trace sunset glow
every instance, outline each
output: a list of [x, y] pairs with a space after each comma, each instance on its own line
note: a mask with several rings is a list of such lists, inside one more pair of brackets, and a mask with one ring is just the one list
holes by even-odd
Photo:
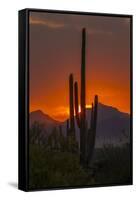
[[[130, 33], [130, 20], [128, 19], [110, 17], [94, 16], [66, 15], [43, 13], [39, 15], [32, 12], [30, 16], [30, 93], [30, 111], [41, 110], [53, 118], [59, 121], [65, 121], [69, 116], [69, 85], [68, 78], [70, 73], [73, 73], [74, 77], [74, 81], [78, 81], [79, 93], [80, 97], [80, 77], [81, 55], [81, 33], [82, 27], [86, 27], [87, 36], [86, 59], [86, 107], [91, 109], [91, 105], [94, 100], [94, 95], [97, 94], [101, 103], [112, 106], [123, 112], [130, 113], [130, 43], [129, 39]], [[79, 113], [81, 109], [79, 105]]]

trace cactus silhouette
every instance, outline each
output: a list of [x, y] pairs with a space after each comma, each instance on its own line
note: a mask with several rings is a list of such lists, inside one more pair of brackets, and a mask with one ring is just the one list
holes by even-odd
[[74, 87], [75, 101], [75, 111], [77, 124], [80, 129], [80, 118], [78, 109], [79, 109], [78, 95], [78, 84], [79, 83], [75, 82]]
[[70, 109], [70, 112], [69, 110], [70, 116], [70, 127], [71, 133], [73, 131], [74, 133], [75, 129], [74, 116], [74, 105], [73, 92], [74, 92], [73, 89], [73, 74], [70, 74], [69, 79], [69, 95], [70, 93], [69, 97], [69, 101], [70, 107], [69, 105]]
[[66, 127], [67, 143], [67, 149], [68, 151], [73, 153], [78, 152], [78, 144], [76, 140], [75, 131], [75, 126], [74, 111], [74, 106], [73, 91], [74, 93], [73, 86], [73, 75], [71, 74], [69, 78], [69, 89], [70, 95], [69, 102], [70, 106], [69, 104], [70, 112], [69, 110], [70, 116], [70, 120], [69, 118], [66, 123]]
[[86, 104], [85, 87], [86, 83], [85, 68], [85, 60], [86, 44], [86, 32], [85, 28], [83, 28], [82, 33], [82, 43], [81, 56], [82, 54], [81, 59], [81, 90], [80, 94], [81, 100], [80, 98], [81, 103], [81, 107], [80, 120], [80, 150], [81, 148], [80, 153], [80, 158], [81, 164], [85, 165], [86, 153], [86, 136], [87, 132], [86, 127], [86, 113], [85, 108], [86, 110], [85, 106]]
[[94, 106], [92, 102], [92, 106], [91, 113], [90, 128], [88, 130], [87, 141], [88, 145], [87, 143], [87, 157], [86, 162], [87, 166], [89, 166], [91, 162], [93, 154], [95, 143], [96, 132], [97, 118], [98, 102], [98, 97], [99, 96], [95, 95], [94, 104]]
[[79, 130], [80, 128], [80, 164], [84, 167], [88, 166], [90, 163], [92, 159], [95, 143], [96, 130], [97, 122], [97, 117], [98, 101], [98, 97], [96, 94], [94, 100], [94, 104], [92, 103], [91, 115], [90, 124], [90, 128], [89, 126], [86, 119], [86, 65], [85, 60], [86, 62], [86, 30], [84, 27], [82, 30], [82, 38], [81, 57], [81, 82], [80, 99], [81, 111], [79, 114], [79, 109], [78, 90], [78, 84], [75, 80], [74, 87], [74, 104], [73, 101], [73, 76], [74, 75], [70, 74], [69, 79], [69, 92], [70, 98], [69, 96], [70, 102], [70, 130], [73, 130], [74, 134], [75, 132], [74, 111], [74, 107], [75, 109], [76, 120]]

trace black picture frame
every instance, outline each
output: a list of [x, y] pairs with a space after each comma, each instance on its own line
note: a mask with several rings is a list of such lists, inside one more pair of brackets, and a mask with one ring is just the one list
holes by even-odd
[[85, 12], [73, 11], [51, 10], [41, 9], [24, 9], [19, 11], [19, 33], [19, 75], [18, 73], [19, 79], [19, 109], [18, 107], [19, 113], [19, 124], [18, 145], [19, 143], [18, 150], [18, 170], [19, 168], [18, 177], [18, 187], [20, 190], [27, 191], [35, 191], [35, 190], [35, 189], [33, 190], [29, 188], [29, 16], [30, 12], [38, 12], [55, 13], [80, 15], [101, 16], [115, 17], [119, 17], [123, 18], [128, 17], [130, 18], [130, 56], [131, 54], [130, 63], [130, 102], [131, 106], [130, 111], [130, 135], [131, 147], [130, 151], [131, 163], [130, 162], [131, 168], [131, 182], [127, 183], [118, 184], [118, 183], [107, 184], [101, 185], [101, 184], [92, 186], [94, 185], [89, 186], [85, 185], [80, 186], [60, 187], [44, 188], [40, 188], [36, 189], [36, 190], [37, 191], [42, 190], [66, 189], [81, 188], [99, 187], [108, 186], [130, 185], [133, 184], [133, 17], [132, 15], [120, 14], [98, 13]]

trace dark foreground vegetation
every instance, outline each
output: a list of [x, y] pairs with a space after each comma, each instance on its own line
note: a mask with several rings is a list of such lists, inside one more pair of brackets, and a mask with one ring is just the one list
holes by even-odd
[[[52, 135], [52, 143], [50, 137], [46, 144], [47, 145], [36, 142], [30, 144], [29, 149], [29, 178], [30, 182], [29, 183], [30, 189], [38, 189], [47, 188], [77, 186], [77, 187], [88, 186], [104, 185], [113, 184], [130, 184], [131, 182], [130, 149], [130, 145], [127, 143], [122, 144], [120, 147], [110, 145], [106, 145], [101, 148], [94, 149], [94, 154], [93, 159], [90, 166], [84, 169], [80, 163], [80, 157], [78, 151], [71, 152], [66, 148], [64, 148], [64, 144], [61, 149], [57, 142], [53, 143], [54, 139], [57, 141]], [[67, 142], [64, 139], [63, 142]], [[50, 145], [53, 144], [53, 146]]]

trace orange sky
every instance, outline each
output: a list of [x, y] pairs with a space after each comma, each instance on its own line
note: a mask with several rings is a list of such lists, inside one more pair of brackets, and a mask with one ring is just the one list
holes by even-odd
[[30, 112], [36, 110], [42, 109], [41, 110], [55, 119], [62, 121], [68, 117], [69, 109], [68, 79], [71, 72], [74, 76], [74, 80], [78, 80], [79, 87], [80, 89], [80, 84], [81, 36], [82, 27], [86, 27], [87, 37], [86, 42], [87, 44], [86, 51], [86, 102], [87, 106], [90, 106], [93, 100], [94, 95], [98, 94], [101, 103], [115, 107], [124, 112], [130, 112], [130, 43], [129, 39], [130, 35], [130, 23], [129, 18], [88, 16], [59, 14], [35, 13], [34, 12], [30, 14]]

